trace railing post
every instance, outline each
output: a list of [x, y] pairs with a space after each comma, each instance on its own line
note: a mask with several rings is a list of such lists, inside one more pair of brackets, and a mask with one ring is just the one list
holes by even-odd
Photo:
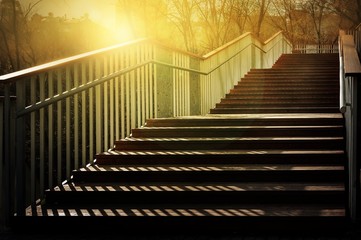
[[349, 132], [348, 141], [349, 139], [348, 146], [348, 150], [349, 172], [349, 206], [350, 216], [352, 221], [357, 221], [359, 217], [359, 210], [360, 176], [360, 171], [358, 160], [358, 151], [357, 147], [358, 143], [358, 110], [358, 99], [357, 95], [358, 91], [358, 85], [359, 85], [355, 77], [351, 77], [349, 78], [351, 89], [351, 97], [350, 95], [352, 105], [350, 111], [351, 109], [350, 118], [350, 124], [348, 134]]
[[[26, 204], [25, 197], [25, 150], [26, 152], [25, 145], [25, 121], [24, 117], [18, 117], [16, 120], [16, 162], [15, 173], [16, 187], [15, 185], [16, 191], [16, 212], [17, 216], [21, 216], [25, 215], [25, 208]], [[16, 84], [16, 97], [17, 95], [16, 108], [17, 112], [25, 108], [25, 84], [24, 80], [19, 80]]]
[[2, 158], [3, 162], [0, 163], [3, 165], [1, 176], [3, 176], [2, 183], [2, 188], [3, 192], [1, 192], [2, 196], [2, 210], [1, 214], [3, 219], [2, 220], [5, 227], [8, 227], [10, 222], [10, 216], [12, 215], [11, 186], [11, 167], [10, 167], [12, 159], [11, 158], [11, 133], [11, 121], [12, 123], [11, 114], [10, 86], [8, 83], [4, 87], [4, 107], [3, 120], [4, 118], [3, 125], [3, 154]]

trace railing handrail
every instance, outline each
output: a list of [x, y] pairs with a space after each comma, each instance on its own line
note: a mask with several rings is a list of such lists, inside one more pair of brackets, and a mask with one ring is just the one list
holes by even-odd
[[[96, 50], [84, 53], [43, 64], [25, 69], [4, 75], [0, 75], [0, 83], [7, 84], [5, 83], [16, 81], [17, 79], [21, 79], [37, 74], [44, 72], [69, 64], [83, 60], [90, 57], [94, 57], [101, 54], [120, 48], [137, 44], [148, 41], [174, 51], [185, 54], [198, 59], [204, 60], [208, 59], [218, 53], [222, 51], [250, 35], [259, 42], [263, 46], [267, 45], [271, 41], [278, 36], [282, 34], [282, 31], [279, 31], [263, 43], [255, 36], [250, 32], [245, 33], [231, 41], [220, 47], [214, 50], [209, 53], [202, 56], [186, 51], [169, 46], [156, 40], [152, 39], [143, 38], [127, 42]], [[198, 73], [203, 75], [207, 75], [216, 70], [220, 66], [207, 73], [199, 71], [192, 69], [183, 68], [179, 70], [185, 70], [191, 72]], [[254, 43], [246, 45], [245, 49], [246, 48], [252, 45], [259, 49], [265, 53], [269, 52]], [[232, 57], [220, 64], [222, 65], [234, 57]], [[165, 63], [157, 62], [158, 63], [164, 65], [171, 66]], [[287, 38], [284, 39], [291, 45]], [[179, 67], [173, 65], [174, 69]], [[239, 54], [242, 50], [235, 54], [235, 55]], [[156, 63], [155, 59], [153, 63]], [[270, 49], [274, 48], [272, 46]]]
[[345, 87], [344, 70], [344, 66], [343, 51], [342, 36], [346, 34], [345, 33], [344, 31], [340, 30], [339, 35], [338, 41], [339, 53], [339, 83], [340, 87], [339, 94], [339, 108], [341, 113], [345, 113], [346, 111], [346, 102]]
[[101, 54], [112, 51], [119, 48], [123, 47], [137, 44], [143, 42], [144, 42], [148, 39], [143, 38], [132, 41], [115, 45], [84, 53], [54, 61], [36, 66], [25, 69], [11, 73], [0, 76], [0, 83], [6, 83], [14, 81], [18, 79], [22, 79], [26, 77], [44, 72], [69, 64], [83, 60], [90, 57], [94, 57]]
[[[184, 67], [177, 66], [173, 64], [170, 64], [152, 59], [121, 70], [87, 83], [78, 87], [64, 92], [51, 98], [46, 99], [38, 104], [32, 105], [17, 113], [17, 117], [21, 117], [25, 115], [50, 105], [99, 85], [109, 80], [132, 71], [148, 64], [157, 64], [175, 69], [194, 73], [207, 76], [221, 67], [246, 49], [250, 46], [254, 46], [266, 54], [268, 52], [258, 46], [252, 42], [253, 43], [248, 44], [215, 67], [206, 72]], [[29, 75], [37, 74], [62, 65], [72, 63], [83, 59], [92, 56], [116, 49], [120, 47], [128, 46], [146, 41], [148, 39], [141, 39], [137, 40], [90, 52], [83, 54], [77, 55], [73, 57], [67, 58], [20, 71], [13, 74], [8, 74], [0, 77], [0, 80], [6, 81], [13, 81], [16, 79], [25, 77]], [[209, 56], [199, 57], [204, 60], [223, 50], [246, 37], [253, 34], [247, 32], [229, 43], [213, 52]], [[267, 44], [283, 32], [281, 31], [271, 37], [267, 42]], [[269, 48], [272, 49], [279, 41]], [[181, 50], [172, 48], [172, 50], [179, 51]], [[187, 51], [182, 53], [190, 54]], [[158, 42], [156, 43], [165, 46]], [[266, 43], [262, 44], [266, 46]], [[154, 44], [154, 40], [152, 40]]]
[[[345, 138], [346, 142], [345, 147], [348, 160], [348, 211], [352, 221], [356, 221], [358, 218], [359, 199], [358, 198], [360, 190], [359, 187], [360, 177], [358, 161], [359, 155], [358, 147], [359, 143], [359, 138], [358, 134], [359, 130], [358, 121], [359, 121], [358, 114], [359, 110], [358, 105], [358, 97], [359, 89], [357, 81], [358, 81], [361, 75], [361, 66], [353, 35], [346, 35], [346, 32], [341, 30], [339, 34], [340, 78], [340, 110], [343, 114], [345, 119], [345, 127], [346, 131]], [[348, 34], [355, 34], [355, 31], [347, 31]]]

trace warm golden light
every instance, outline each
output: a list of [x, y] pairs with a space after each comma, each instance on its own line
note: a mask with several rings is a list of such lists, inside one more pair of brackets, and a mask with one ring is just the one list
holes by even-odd
[[116, 24], [113, 26], [112, 27], [112, 32], [113, 32], [115, 37], [118, 41], [123, 42], [128, 41], [134, 39], [134, 36], [133, 31], [129, 25], [125, 23], [120, 23], [122, 24]]

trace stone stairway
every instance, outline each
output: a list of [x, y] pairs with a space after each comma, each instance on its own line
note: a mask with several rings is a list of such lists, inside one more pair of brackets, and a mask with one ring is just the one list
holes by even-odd
[[195, 231], [279, 231], [307, 231], [342, 230], [347, 220], [345, 185], [344, 120], [338, 109], [338, 54], [291, 54], [282, 56], [272, 69], [251, 70], [207, 116], [149, 119], [143, 127], [132, 130], [132, 137], [116, 141], [113, 149], [97, 155], [94, 165], [74, 171], [71, 182], [47, 191], [44, 199], [36, 206], [28, 207], [26, 217], [17, 217], [17, 222], [28, 228], [56, 229], [63, 225], [67, 229], [80, 229], [136, 232], [141, 231], [172, 232]]

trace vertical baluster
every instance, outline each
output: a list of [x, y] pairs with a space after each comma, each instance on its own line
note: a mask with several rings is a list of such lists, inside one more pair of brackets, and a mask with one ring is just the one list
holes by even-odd
[[[94, 88], [90, 88], [89, 91], [89, 136], [89, 153], [90, 161], [93, 162], [94, 154]], [[91, 59], [89, 62], [89, 82], [95, 81], [94, 80], [94, 59]]]
[[[70, 98], [66, 98], [66, 113], [65, 111], [66, 116], [65, 117], [66, 121], [65, 125], [66, 131], [66, 177], [68, 179], [70, 178], [71, 170], [71, 121], [71, 105]], [[66, 75], [65, 77], [66, 91], [69, 91], [71, 88], [71, 69], [69, 65], [67, 68], [66, 66]]]
[[[57, 104], [57, 184], [61, 186], [62, 176], [62, 103], [60, 100]], [[57, 94], [61, 94], [62, 90], [62, 73], [60, 69], [57, 72]]]
[[[32, 112], [30, 115], [30, 165], [31, 197], [31, 202], [35, 204], [36, 196], [36, 161], [35, 163], [36, 157], [36, 112]], [[30, 104], [35, 104], [36, 102], [36, 77], [31, 77], [30, 82]]]
[[[145, 113], [146, 119], [149, 119], [150, 117], [150, 112], [149, 107], [150, 109], [149, 85], [150, 84], [149, 81], [151, 75], [150, 74], [150, 70], [149, 65], [151, 64], [147, 64], [145, 67], [145, 109], [146, 115]], [[147, 43], [145, 50], [145, 59], [147, 62], [150, 58], [149, 53], [150, 55], [149, 46]]]
[[[145, 108], [146, 104], [145, 93], [145, 66], [144, 66], [142, 67], [141, 68], [141, 95], [142, 93], [141, 100], [142, 98], [141, 102], [142, 110], [141, 108], [142, 115], [141, 120], [141, 124], [144, 124], [146, 119], [146, 112]], [[142, 62], [142, 64], [145, 60], [145, 53], [146, 55], [145, 49], [145, 45], [142, 45], [141, 48], [141, 55], [140, 62]]]
[[[128, 72], [126, 75], [125, 89], [126, 88], [125, 92], [126, 96], [126, 112], [125, 116], [126, 120], [126, 136], [127, 138], [130, 134], [130, 117], [131, 119], [130, 111], [130, 93], [131, 95], [130, 86], [130, 75]], [[128, 67], [130, 66], [130, 52], [128, 48], [125, 56], [126, 60], [125, 64], [127, 68]]]
[[[187, 73], [186, 71], [182, 71], [183, 84], [182, 89], [183, 87], [183, 108], [182, 115], [185, 116], [186, 114], [186, 98], [187, 94], [186, 81], [186, 77]], [[188, 67], [185, 64], [185, 56], [186, 55], [182, 54], [182, 66], [184, 67]]]
[[[119, 83], [121, 79], [121, 78], [119, 75], [115, 80], [115, 139], [113, 140], [119, 140], [120, 138], [120, 131], [121, 133], [120, 126], [120, 121], [119, 102], [120, 101], [119, 94], [120, 94], [119, 87]], [[119, 51], [115, 53], [115, 68], [118, 72], [121, 68], [120, 67], [120, 60], [121, 54], [120, 56], [120, 51]]]
[[[8, 225], [11, 217], [13, 214], [12, 197], [13, 199], [11, 181], [11, 175], [19, 173], [17, 172], [13, 172], [11, 161], [13, 160], [11, 157], [11, 135], [13, 134], [11, 126], [13, 120], [12, 115], [11, 103], [10, 94], [10, 85], [6, 84], [4, 87], [4, 102], [0, 102], [0, 129], [3, 129], [3, 131], [0, 135], [0, 172], [0, 203], [2, 208], [0, 208], [0, 221], [3, 221], [3, 224]], [[22, 142], [18, 144], [22, 144]], [[17, 154], [20, 155], [21, 153]], [[18, 175], [17, 178], [18, 181]]]
[[[177, 85], [178, 91], [178, 116], [182, 116], [183, 110], [183, 95], [184, 91], [183, 86], [183, 72], [184, 71], [180, 70], [178, 72], [178, 87]], [[181, 67], [182, 67], [182, 55], [178, 53], [178, 61], [177, 65]]]
[[[191, 109], [190, 102], [190, 93], [192, 89], [190, 87], [190, 74], [192, 74], [188, 72], [187, 75], [187, 81], [186, 79], [187, 86], [186, 84], [187, 92], [186, 102], [187, 110], [186, 115], [191, 115], [191, 111], [190, 107]], [[190, 68], [190, 57], [187, 57], [186, 67]]]
[[[141, 78], [140, 74], [141, 72], [140, 68], [137, 68], [136, 75], [136, 87], [135, 91], [136, 95], [136, 110], [137, 116], [136, 127], [140, 127], [142, 125], [141, 118], [141, 93], [142, 95], [140, 83], [141, 83]], [[135, 49], [135, 60], [134, 58], [135, 64], [137, 64], [141, 62], [140, 57], [140, 52], [141, 50], [139, 44]]]
[[[103, 116], [102, 111], [102, 104], [101, 91], [101, 87], [102, 86], [98, 85], [95, 88], [95, 96], [96, 94], [95, 102], [95, 106], [96, 116], [95, 120], [96, 124], [96, 153], [100, 153], [102, 150], [102, 137], [103, 139], [102, 132], [102, 120]], [[95, 78], [98, 79], [101, 77], [101, 61], [98, 57], [96, 60], [96, 73]]]
[[[126, 95], [128, 95], [126, 89], [126, 84], [128, 76], [128, 74], [124, 75], [122, 75], [120, 79], [121, 80], [120, 85], [120, 94], [121, 100], [120, 104], [121, 110], [121, 138], [124, 139], [127, 131], [126, 128], [126, 111], [127, 111], [125, 107], [126, 105]], [[120, 60], [121, 61], [120, 68], [122, 69], [128, 66], [126, 62], [127, 55], [125, 51], [123, 51], [125, 50], [121, 51]]]
[[[153, 76], [154, 76], [152, 80], [153, 82], [154, 83], [150, 85], [153, 86], [153, 89], [151, 89], [151, 93], [153, 96], [152, 101], [152, 107], [153, 113], [155, 118], [157, 118], [158, 114], [157, 105], [158, 107], [157, 89], [157, 69], [156, 64], [153, 64], [152, 68], [153, 72]], [[157, 60], [157, 50], [154, 44], [153, 46], [153, 59]]]
[[[177, 116], [177, 90], [176, 86], [177, 80], [177, 69], [173, 69], [172, 72], [173, 78], [172, 76], [173, 86], [173, 116]], [[176, 60], [176, 54], [177, 53], [173, 52], [172, 57], [173, 57], [172, 62], [174, 66], [175, 64], [175, 67], [177, 63]]]
[[[84, 91], [81, 94], [81, 111], [82, 117], [81, 115], [82, 137], [82, 143], [81, 141], [82, 147], [82, 166], [84, 167], [88, 161], [87, 156], [87, 108], [87, 93], [88, 92]], [[87, 74], [86, 70], [87, 70], [86, 66], [86, 62], [82, 62], [81, 65], [81, 84], [85, 86], [87, 79]]]
[[[109, 99], [108, 86], [108, 82], [104, 82], [103, 85], [103, 132], [103, 151], [108, 150], [109, 146]], [[106, 76], [108, 75], [109, 71], [109, 64], [108, 60], [109, 56], [104, 56], [103, 63], [103, 75]]]
[[[79, 150], [80, 152], [79, 143], [79, 96], [80, 95], [76, 94], [74, 96], [74, 108], [73, 106], [74, 112], [73, 130], [74, 132], [74, 168], [77, 169], [79, 168]], [[74, 67], [74, 81], [73, 79], [75, 89], [79, 87], [79, 69], [80, 65], [79, 64], [75, 64]]]
[[[0, 187], [0, 222], [2, 222], [6, 220], [4, 219], [10, 216], [4, 212], [8, 210], [3, 209], [10, 207], [5, 204], [6, 200], [5, 198], [7, 198], [9, 193], [8, 192], [9, 188], [5, 190], [5, 184], [7, 176], [10, 173], [5, 173], [4, 170], [4, 166], [6, 166], [10, 161], [10, 154], [8, 154], [8, 158], [5, 163], [5, 157], [3, 157], [5, 154], [3, 146], [4, 141], [3, 138], [3, 134], [5, 139], [8, 139], [5, 141], [9, 141], [10, 137], [10, 132], [4, 128], [4, 123], [11, 125], [10, 124], [11, 120], [10, 119], [10, 100], [5, 98], [5, 95], [4, 97], [4, 101], [0, 101], [0, 129], [4, 129], [2, 134], [0, 134]], [[7, 106], [8, 113], [4, 114], [4, 105], [6, 101], [9, 106]], [[5, 114], [8, 119], [6, 121], [4, 116]], [[10, 98], [10, 94], [6, 94], [9, 96], [6, 98]], [[7, 128], [10, 128], [10, 126], [7, 126]], [[9, 153], [8, 151], [6, 154]], [[9, 146], [8, 144], [7, 147]]]
[[[53, 105], [49, 105], [48, 108], [48, 173], [49, 171], [48, 180], [48, 187], [49, 189], [53, 187], [53, 156], [54, 140], [53, 135], [54, 137], [54, 130], [53, 123], [54, 125], [53, 109]], [[51, 71], [48, 74], [48, 97], [50, 97], [54, 96], [54, 73], [55, 72]]]
[[[114, 90], [115, 92], [114, 86], [115, 78], [114, 78], [110, 80], [109, 87], [109, 126], [110, 130], [109, 143], [108, 148], [113, 146], [114, 145], [115, 135], [115, 131], [114, 116], [115, 112], [114, 107], [115, 103], [114, 96]], [[114, 59], [116, 55], [115, 53], [110, 55], [109, 69], [110, 73], [114, 73], [115, 71], [115, 64]]]
[[[130, 87], [131, 93], [130, 91], [131, 99], [131, 103], [130, 101], [131, 109], [131, 116], [127, 116], [131, 118], [131, 125], [129, 130], [130, 130], [136, 127], [136, 121], [137, 117], [136, 108], [136, 72], [134, 69], [130, 74]], [[130, 58], [130, 66], [134, 66], [136, 62], [136, 49], [134, 46], [132, 49], [131, 47]], [[130, 134], [129, 132], [128, 137]]]
[[[26, 184], [25, 179], [25, 153], [26, 149], [25, 145], [26, 143], [25, 136], [26, 138], [25, 131], [26, 130], [25, 125], [26, 121], [24, 117], [17, 117], [16, 120], [16, 170], [15, 174], [16, 181], [15, 185], [16, 191], [16, 201], [15, 205], [17, 216], [25, 216], [25, 188]], [[17, 95], [16, 104], [16, 108], [17, 112], [24, 110], [26, 97], [25, 84], [25, 80], [20, 80], [16, 82], [16, 97]], [[4, 90], [5, 96], [7, 102], [5, 106], [7, 109], [5, 109], [5, 113], [9, 114], [11, 109], [8, 109], [10, 106], [10, 90], [8, 84]], [[7, 146], [5, 151], [9, 151], [11, 146]], [[11, 167], [7, 163], [5, 171]], [[8, 135], [9, 135], [8, 129], [5, 130], [6, 135]], [[9, 136], [6, 136], [6, 139], [10, 139]], [[11, 208], [11, 203], [8, 204]], [[11, 124], [6, 124], [9, 126]], [[5, 118], [8, 119], [8, 117]]]
[[[182, 91], [182, 74], [183, 74], [182, 70], [177, 70], [177, 96], [178, 94], [177, 99], [178, 102], [177, 107], [177, 116], [180, 116], [182, 113], [182, 99], [183, 101], [182, 94], [183, 96]], [[177, 56], [177, 66], [181, 66], [181, 54], [178, 53]]]
[[[44, 194], [45, 186], [44, 180], [45, 174], [45, 122], [45, 111], [42, 107], [39, 111], [40, 116], [39, 125], [39, 138], [40, 142], [39, 146], [40, 150], [39, 155], [40, 153], [40, 164], [39, 169], [40, 179], [39, 177], [40, 183], [39, 187], [40, 193], [40, 197], [42, 198]], [[45, 74], [41, 74], [39, 77], [39, 84], [40, 102], [44, 101], [45, 99]]]
[[[149, 70], [148, 74], [149, 78], [149, 108], [150, 106], [149, 113], [151, 118], [155, 117], [154, 112], [154, 91], [153, 93], [154, 80], [156, 75], [154, 70], [155, 64], [151, 63], [150, 65], [149, 63]], [[151, 59], [156, 60], [154, 50], [154, 46], [152, 45], [150, 45], [149, 56]]]

